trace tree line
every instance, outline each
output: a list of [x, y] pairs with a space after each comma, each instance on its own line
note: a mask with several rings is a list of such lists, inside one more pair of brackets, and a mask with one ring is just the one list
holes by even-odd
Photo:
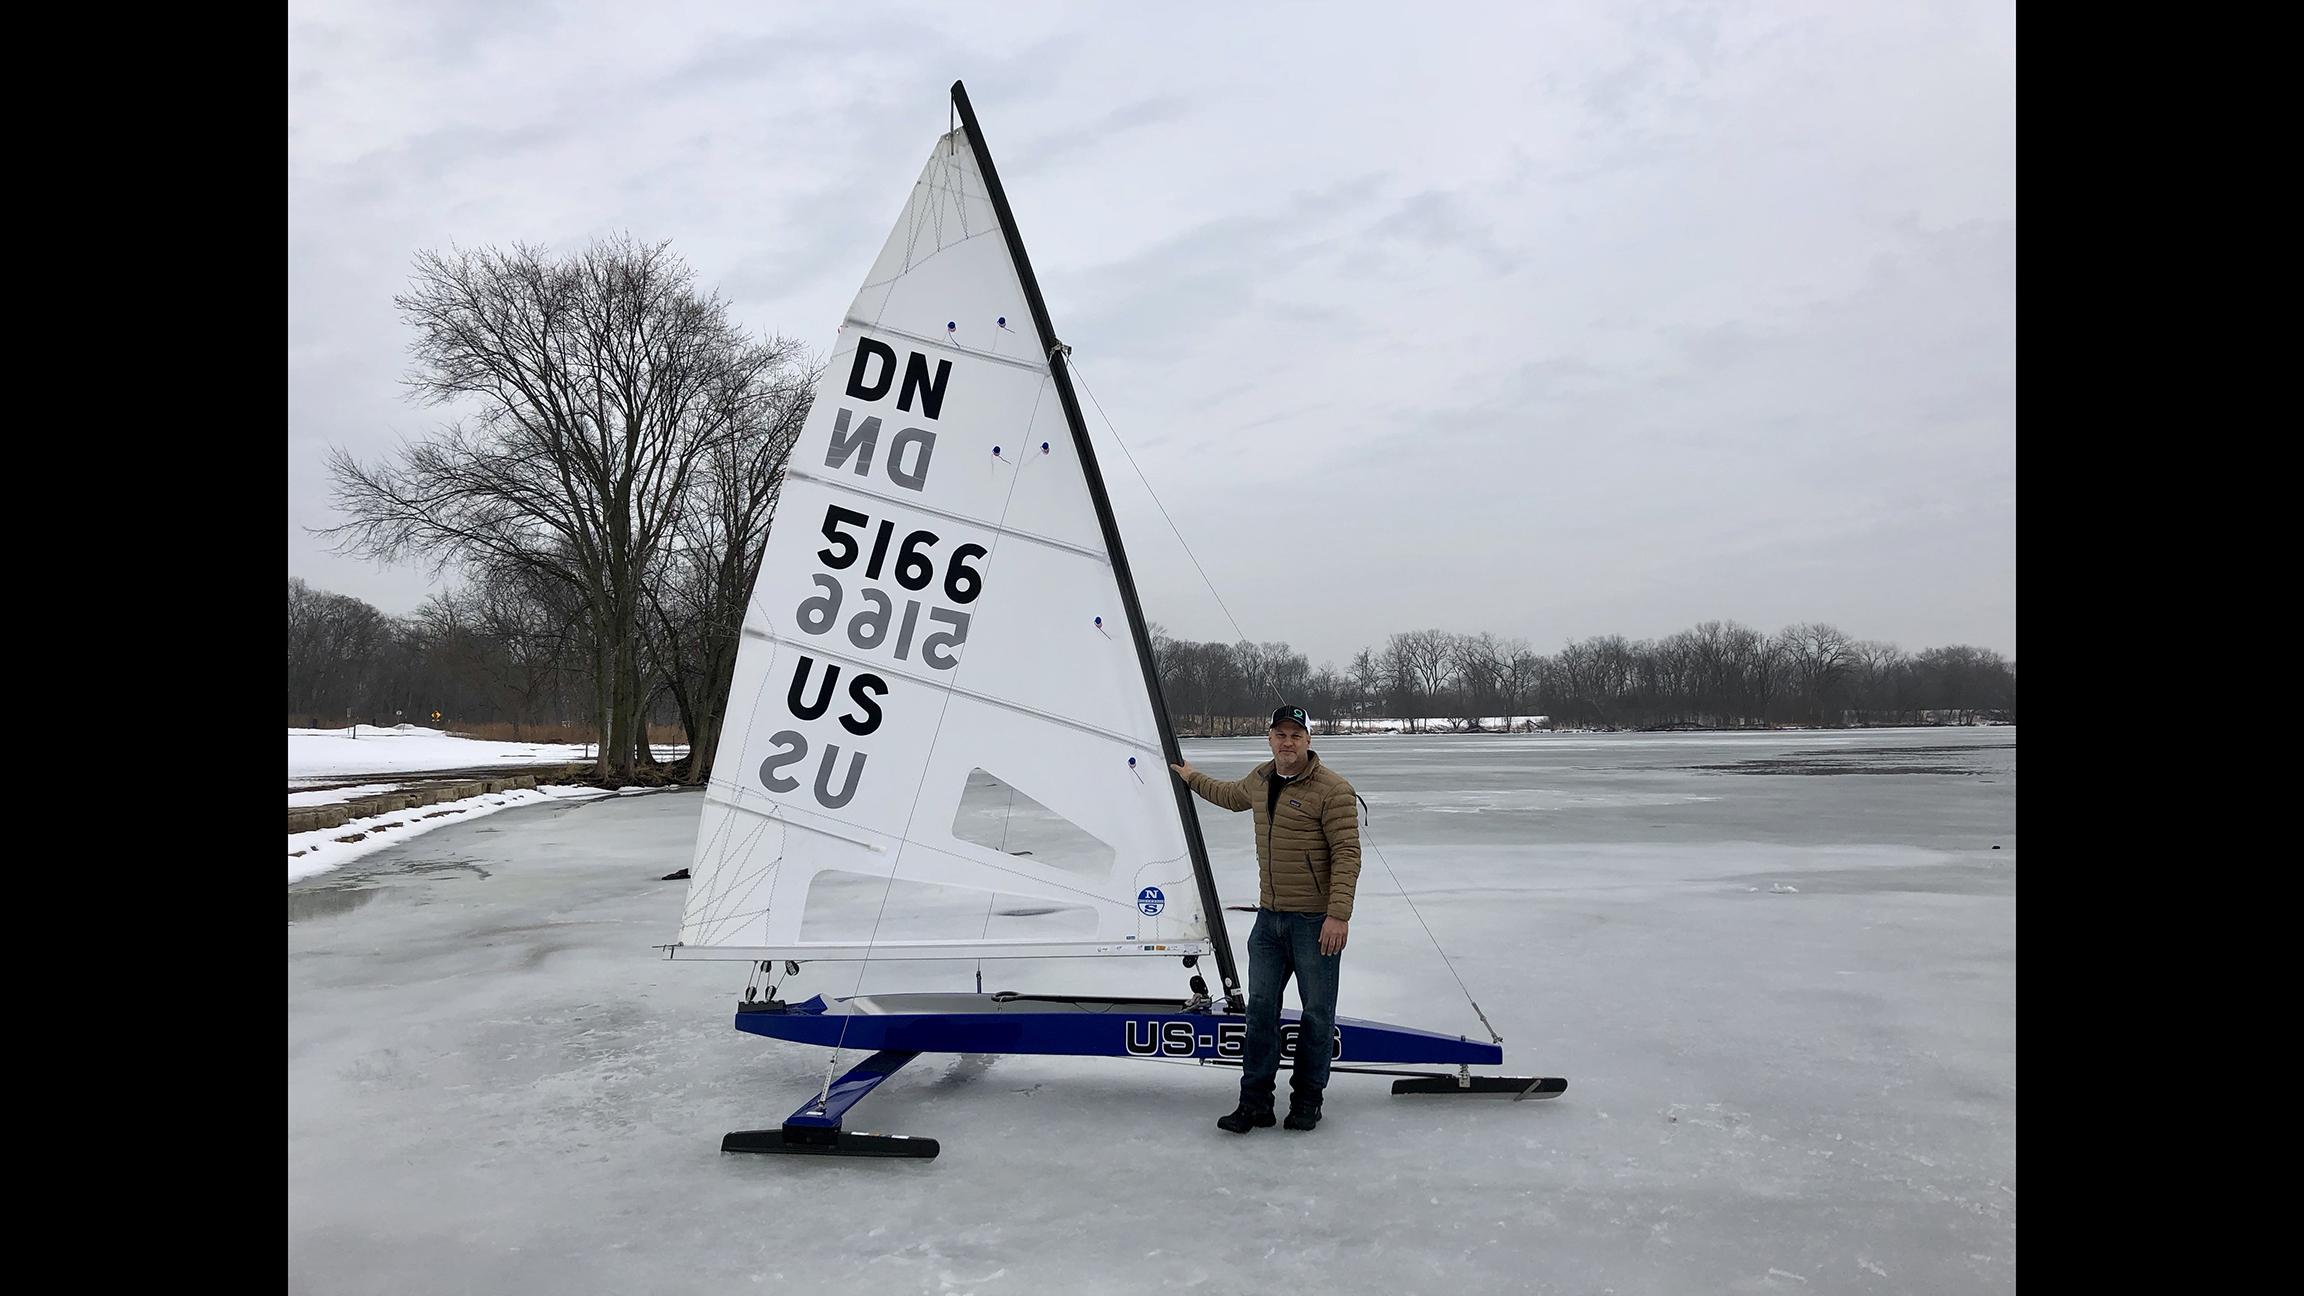
[[[1828, 727], [2016, 720], [2016, 666], [1989, 649], [1960, 644], [1908, 653], [1892, 644], [1852, 638], [1829, 624], [1803, 622], [1769, 636], [1732, 621], [1710, 621], [1656, 640], [1596, 635], [1541, 654], [1520, 639], [1432, 630], [1401, 633], [1356, 653], [1348, 666], [1312, 666], [1286, 642], [1190, 642], [1151, 627], [1156, 669], [1176, 732], [1193, 737], [1256, 733], [1281, 700], [1304, 706], [1326, 731], [1382, 721], [1410, 729], [1494, 729], [1516, 717], [1555, 728], [1743, 728], [1790, 724]], [[409, 617], [388, 617], [363, 601], [289, 580], [288, 714], [291, 725], [423, 722], [437, 709], [451, 725], [513, 725], [515, 736], [596, 740], [599, 653], [583, 607], [553, 583], [501, 572], [438, 595]], [[641, 693], [647, 721], [708, 735], [676, 778], [702, 778], [724, 706], [728, 676], [718, 675], [715, 695], [681, 698], [702, 685], [672, 643], [707, 638], [709, 630], [691, 622], [644, 635]]]
[[[328, 463], [344, 523], [328, 532], [340, 552], [384, 562], [420, 561], [467, 578], [408, 617], [387, 617], [362, 601], [289, 580], [288, 716], [291, 724], [389, 723], [510, 724], [599, 742], [595, 777], [610, 785], [657, 777], [705, 780], [722, 723], [743, 621], [790, 452], [806, 419], [817, 372], [790, 339], [749, 337], [669, 247], [612, 236], [564, 257], [533, 247], [421, 252], [396, 309], [414, 334], [405, 384], [413, 400], [449, 411], [447, 424], [374, 464], [336, 450]], [[2015, 712], [2014, 665], [1985, 650], [1960, 645], [1910, 654], [1817, 624], [1769, 635], [1716, 620], [1655, 642], [1596, 636], [1541, 655], [1519, 640], [1432, 630], [1404, 633], [1316, 671], [1285, 643], [1191, 643], [1154, 630], [1155, 664], [1178, 731], [1205, 735], [1258, 729], [1282, 698], [1332, 722], [1387, 716], [1474, 726], [1484, 717], [1544, 714], [1556, 725], [1622, 727], [1882, 723]], [[662, 771], [647, 741], [648, 725], [668, 722], [691, 740], [683, 769]]]
[[1316, 671], [1285, 643], [1181, 642], [1154, 626], [1152, 638], [1162, 691], [1180, 734], [1217, 735], [1259, 731], [1281, 701], [1303, 705], [1320, 725], [1339, 728], [1371, 720], [1397, 720], [1405, 728], [1493, 729], [1513, 717], [1555, 728], [1747, 728], [1781, 724], [1825, 726], [1955, 723], [2016, 719], [2016, 665], [1992, 650], [1960, 644], [1908, 653], [1893, 643], [1855, 639], [1828, 623], [1800, 623], [1769, 635], [1732, 621], [1713, 620], [1653, 641], [1606, 634], [1570, 642], [1552, 654], [1538, 652], [1522, 639], [1431, 630], [1392, 634], [1382, 645], [1362, 648], [1343, 669], [1329, 662]]

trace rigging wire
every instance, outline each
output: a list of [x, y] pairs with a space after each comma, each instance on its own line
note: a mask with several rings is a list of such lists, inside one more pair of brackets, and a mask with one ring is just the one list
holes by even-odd
[[[1087, 394], [1106, 424], [1114, 443], [1118, 445], [1162, 516], [1212, 595], [1241, 642], [1251, 642], [1227, 606], [1203, 567], [1151, 486], [1148, 479], [1119, 435], [1115, 426], [1089, 387], [1077, 359], [1073, 355], [1070, 366], [1074, 375], [1079, 378], [1081, 390]], [[1273, 691], [1279, 693], [1276, 684]]]
[[[1114, 444], [1118, 445], [1145, 489], [1234, 630], [1241, 643], [1253, 642], [1230, 612], [1206, 571], [1192, 551], [1107, 413], [1090, 389], [1076, 355], [1071, 358], [1071, 371], [1105, 423]], [[1362, 841], [1392, 882], [1396, 892], [1405, 902], [1494, 1043], [1504, 1042], [1483, 1012], [1466, 984], [1393, 870], [1368, 835], [1366, 825], [1370, 817], [1363, 797]], [[1272, 691], [1279, 693], [1275, 683]]]
[[1422, 928], [1474, 1012], [1490, 1035], [1492, 1043], [1501, 1044], [1503, 1039], [1487, 1018], [1450, 959], [1393, 870], [1368, 835], [1364, 819], [1362, 830], [1362, 842], [1376, 858]]

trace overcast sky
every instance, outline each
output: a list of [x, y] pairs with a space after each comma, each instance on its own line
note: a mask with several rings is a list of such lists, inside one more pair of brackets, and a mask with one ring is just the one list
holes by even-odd
[[[2015, 35], [2011, 3], [982, 5], [940, 0], [918, 5], [291, 3], [289, 14], [288, 574], [401, 615], [436, 589], [425, 572], [336, 557], [305, 529], [333, 523], [324, 455], [338, 445], [373, 463], [439, 419], [401, 394], [409, 334], [391, 307], [418, 249], [538, 242], [566, 251], [612, 231], [670, 241], [746, 326], [824, 350], [948, 118], [948, 83], [965, 79], [1055, 319], [1084, 380], [1249, 638], [1291, 641], [1318, 665], [1405, 629], [1522, 635], [1547, 652], [1584, 635], [1658, 636], [1716, 617], [1769, 629], [1813, 619], [1912, 649], [1965, 641], [2015, 655]], [[1089, 404], [1148, 616], [1185, 638], [1230, 639], [1235, 633]]]

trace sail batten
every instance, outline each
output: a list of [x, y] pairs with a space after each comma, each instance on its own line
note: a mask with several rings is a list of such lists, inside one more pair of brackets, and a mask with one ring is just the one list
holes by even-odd
[[840, 829], [810, 822], [804, 812], [780, 803], [756, 804], [741, 794], [723, 796], [722, 802], [732, 814], [748, 814], [792, 828], [831, 837], [873, 852], [886, 852], [888, 846]]
[[1100, 562], [1108, 562], [1108, 556], [1101, 550], [1012, 526], [992, 524], [913, 501], [907, 501], [814, 473], [788, 470], [786, 478], [802, 480], [883, 504], [903, 505], [911, 510], [947, 520], [965, 522], [982, 527], [1004, 538], [1010, 537], [1076, 554]]
[[844, 322], [850, 326], [861, 326], [889, 336], [897, 337], [916, 345], [1014, 367], [1035, 373], [1046, 374], [1046, 364], [1031, 359], [963, 346], [945, 339], [898, 330], [885, 325], [851, 317]]
[[890, 677], [907, 680], [928, 687], [939, 687], [957, 697], [962, 697], [1104, 738], [1125, 749], [1148, 750], [1158, 746], [1158, 739], [1109, 730], [1008, 699], [975, 692], [948, 684], [940, 685], [928, 676], [897, 669], [856, 654], [846, 654], [806, 639], [780, 634], [771, 629], [760, 628], [748, 631], [748, 637], [763, 642], [790, 645], [826, 659], [873, 670]]

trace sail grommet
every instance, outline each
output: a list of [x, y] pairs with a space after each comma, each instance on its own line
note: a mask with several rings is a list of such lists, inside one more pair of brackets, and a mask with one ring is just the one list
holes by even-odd
[[1002, 447], [998, 445], [992, 446], [992, 453], [995, 458], [1001, 457], [1002, 451]]
[[1043, 441], [1040, 447], [1045, 455], [1050, 453], [1051, 446], [1049, 441]]

